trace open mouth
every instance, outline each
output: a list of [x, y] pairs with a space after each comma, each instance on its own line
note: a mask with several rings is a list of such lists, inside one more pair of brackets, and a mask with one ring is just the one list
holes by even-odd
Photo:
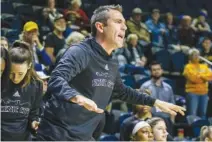
[[124, 37], [124, 35], [118, 35], [119, 38], [123, 39]]

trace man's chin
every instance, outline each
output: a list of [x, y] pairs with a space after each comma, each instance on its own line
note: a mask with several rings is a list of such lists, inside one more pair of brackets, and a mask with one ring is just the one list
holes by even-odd
[[161, 78], [161, 76], [153, 76], [153, 79], [157, 80]]

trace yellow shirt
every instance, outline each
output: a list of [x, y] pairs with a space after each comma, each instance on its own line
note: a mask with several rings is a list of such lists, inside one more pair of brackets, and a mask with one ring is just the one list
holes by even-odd
[[185, 76], [186, 80], [186, 92], [189, 93], [198, 94], [203, 95], [208, 93], [208, 81], [212, 80], [212, 72], [208, 67], [206, 64], [196, 64], [190, 63], [185, 66], [185, 68], [183, 74]]

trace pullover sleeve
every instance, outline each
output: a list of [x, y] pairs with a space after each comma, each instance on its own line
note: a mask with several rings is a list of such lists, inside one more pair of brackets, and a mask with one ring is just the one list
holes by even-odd
[[147, 95], [143, 94], [139, 94], [138, 92], [131, 88], [123, 84], [123, 83], [120, 76], [119, 71], [117, 77], [116, 82], [114, 87], [114, 91], [113, 98], [123, 100], [121, 101], [125, 101], [132, 104], [139, 104], [144, 105], [153, 106], [156, 100], [156, 99], [153, 98]]
[[89, 62], [90, 58], [90, 57], [87, 52], [78, 46], [73, 46], [69, 48], [61, 59], [56, 67], [53, 71], [50, 79], [48, 85], [48, 92], [54, 95], [60, 99], [68, 101], [73, 97], [79, 94], [81, 94], [80, 93], [70, 86], [69, 83], [71, 80], [86, 68]]

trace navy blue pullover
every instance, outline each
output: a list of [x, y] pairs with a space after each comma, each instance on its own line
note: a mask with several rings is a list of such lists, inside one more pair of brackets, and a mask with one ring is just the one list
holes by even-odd
[[81, 140], [93, 140], [92, 135], [95, 129], [102, 118], [104, 114], [98, 114], [94, 112], [89, 111], [83, 107], [77, 104], [70, 102], [70, 99], [77, 95], [82, 95], [92, 100], [96, 103], [98, 107], [104, 109], [108, 104], [112, 98], [120, 99], [129, 103], [137, 104], [141, 104], [153, 106], [155, 99], [148, 96], [139, 94], [135, 91], [129, 87], [128, 87], [123, 84], [118, 71], [118, 62], [112, 58], [112, 56], [108, 55], [106, 51], [98, 44], [94, 38], [91, 38], [69, 48], [63, 56], [56, 67], [53, 71], [48, 85], [47, 95], [51, 96], [50, 97], [46, 104], [46, 107], [38, 131], [38, 140]]
[[28, 85], [24, 87], [19, 86], [21, 85], [17, 85], [13, 84], [10, 80], [9, 87], [1, 92], [1, 140], [6, 141], [23, 141], [30, 140], [31, 124], [34, 120], [38, 121], [40, 104], [41, 104], [42, 94], [42, 83], [38, 81], [33, 81]]

